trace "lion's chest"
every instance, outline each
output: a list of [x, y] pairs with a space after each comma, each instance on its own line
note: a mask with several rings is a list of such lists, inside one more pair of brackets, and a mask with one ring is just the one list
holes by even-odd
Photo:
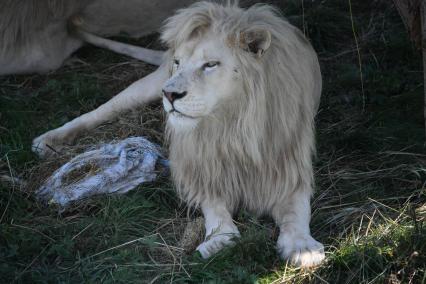
[[[274, 178], [254, 165], [250, 160], [237, 150], [228, 145], [224, 145], [213, 147], [214, 143], [206, 143], [202, 145], [191, 145], [189, 148], [184, 145], [172, 145], [170, 155], [172, 177], [177, 190], [181, 197], [191, 205], [196, 205], [206, 199], [217, 198], [225, 200], [232, 207], [236, 207], [242, 204], [255, 211], [259, 211], [263, 210], [265, 204], [271, 200], [269, 195], [270, 189], [277, 189], [275, 183], [270, 183]], [[265, 191], [265, 186], [269, 187]]]

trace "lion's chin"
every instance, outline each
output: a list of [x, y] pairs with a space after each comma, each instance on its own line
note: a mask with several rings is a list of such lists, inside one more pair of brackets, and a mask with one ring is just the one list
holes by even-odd
[[198, 123], [198, 119], [197, 118], [188, 116], [181, 113], [175, 112], [169, 112], [167, 122], [168, 126], [179, 132], [187, 131], [191, 131], [192, 130], [196, 127]]

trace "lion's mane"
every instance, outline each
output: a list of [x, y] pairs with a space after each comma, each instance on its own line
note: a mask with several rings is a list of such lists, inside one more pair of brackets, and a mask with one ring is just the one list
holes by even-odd
[[[234, 97], [230, 100], [222, 103], [212, 114], [201, 119], [195, 129], [189, 132], [179, 132], [168, 126], [167, 130], [170, 146], [170, 156], [173, 178], [179, 193], [190, 205], [199, 205], [203, 200], [219, 198], [226, 201], [230, 210], [234, 210], [239, 206], [244, 206], [259, 213], [269, 212], [275, 205], [279, 205], [290, 194], [296, 190], [305, 190], [311, 192], [313, 180], [312, 157], [314, 150], [314, 117], [318, 106], [321, 90], [321, 76], [317, 57], [311, 46], [300, 31], [285, 20], [272, 8], [266, 5], [255, 5], [245, 11], [232, 3], [225, 6], [209, 2], [199, 2], [186, 9], [182, 9], [166, 23], [161, 37], [169, 47], [172, 53], [176, 47], [195, 36], [201, 38], [206, 33], [212, 33], [227, 43], [240, 64], [240, 70], [244, 83], [244, 95]], [[260, 57], [242, 49], [240, 43], [245, 32], [257, 29], [263, 29], [270, 32], [272, 39], [269, 49]]]

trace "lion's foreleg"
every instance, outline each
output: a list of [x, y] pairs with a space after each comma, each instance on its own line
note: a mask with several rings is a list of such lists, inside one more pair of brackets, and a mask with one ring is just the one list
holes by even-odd
[[197, 249], [201, 254], [203, 258], [208, 258], [219, 251], [224, 247], [234, 244], [233, 238], [241, 236], [238, 229], [233, 222], [231, 214], [223, 201], [213, 201], [207, 200], [202, 203], [201, 207], [205, 220], [206, 236], [205, 241], [198, 246]]
[[302, 189], [295, 192], [285, 200], [285, 202], [276, 206], [273, 210], [272, 214], [276, 222], [280, 229], [280, 234], [277, 243], [277, 248], [281, 257], [291, 262], [292, 264], [303, 267], [308, 267], [318, 265], [325, 257], [323, 245], [311, 237], [309, 226], [311, 213], [310, 204], [310, 199], [311, 191]]
[[161, 66], [156, 71], [145, 77], [135, 82], [110, 100], [93, 111], [78, 117], [59, 128], [49, 131], [33, 140], [32, 150], [40, 156], [45, 156], [60, 149], [61, 145], [65, 143], [70, 143], [80, 134], [85, 131], [92, 129], [101, 124], [116, 117], [120, 113], [127, 110], [133, 109], [138, 106], [141, 106], [161, 97], [161, 88], [163, 83], [167, 80], [168, 74], [167, 68]]

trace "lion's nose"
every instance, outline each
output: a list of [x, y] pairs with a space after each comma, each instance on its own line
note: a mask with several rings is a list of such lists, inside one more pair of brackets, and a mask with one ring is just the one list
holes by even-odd
[[164, 90], [163, 91], [162, 90], [163, 94], [172, 104], [175, 100], [185, 97], [187, 94], [186, 90], [185, 92], [177, 93], [179, 92], [168, 92]]

